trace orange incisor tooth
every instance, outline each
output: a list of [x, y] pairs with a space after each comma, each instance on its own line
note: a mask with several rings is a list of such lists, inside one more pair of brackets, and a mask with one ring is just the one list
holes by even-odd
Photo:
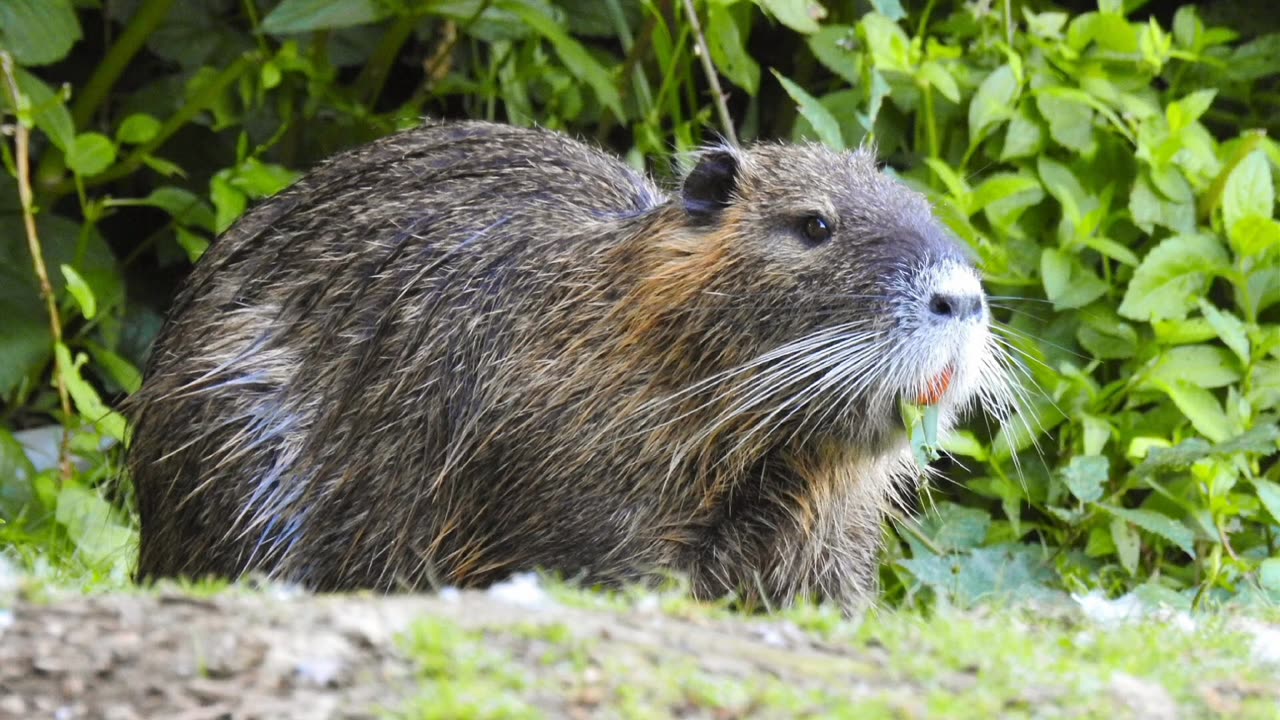
[[940, 402], [943, 395], [948, 389], [953, 376], [953, 368], [949, 364], [940, 374], [930, 380], [926, 389], [917, 396], [917, 404], [926, 406], [935, 405]]

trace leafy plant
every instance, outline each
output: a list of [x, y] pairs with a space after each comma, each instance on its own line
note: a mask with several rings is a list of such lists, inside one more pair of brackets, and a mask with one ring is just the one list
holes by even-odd
[[[950, 483], [935, 489], [919, 522], [903, 521], [883, 572], [887, 597], [900, 602], [942, 593], [968, 599], [999, 591], [1035, 594], [1050, 586], [1121, 591], [1142, 584], [1201, 598], [1280, 593], [1280, 226], [1275, 217], [1275, 172], [1280, 163], [1280, 31], [1255, 12], [1222, 28], [1190, 4], [1170, 14], [1117, 0], [1064, 10], [1042, 1], [821, 3], [815, 0], [132, 0], [95, 5], [64, 0], [0, 0], [0, 112], [11, 125], [0, 195], [0, 535], [31, 562], [121, 578], [129, 565], [130, 491], [113, 480], [125, 428], [116, 407], [138, 384], [145, 351], [177, 281], [219, 231], [328, 153], [415, 124], [422, 115], [489, 118], [566, 130], [613, 147], [635, 165], [669, 177], [675, 157], [712, 136], [812, 138], [838, 148], [873, 141], [894, 172], [932, 197], [942, 218], [980, 257], [1005, 348], [1023, 361], [1028, 381], [1022, 420], [998, 429], [979, 422], [948, 440]], [[35, 438], [51, 438], [53, 461], [33, 463]]]

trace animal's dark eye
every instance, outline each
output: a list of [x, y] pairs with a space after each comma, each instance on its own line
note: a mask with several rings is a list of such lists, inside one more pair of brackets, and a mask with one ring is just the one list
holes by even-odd
[[806, 240], [812, 244], [821, 244], [830, 238], [832, 234], [831, 224], [823, 217], [814, 215], [807, 218], [803, 221], [802, 231]]

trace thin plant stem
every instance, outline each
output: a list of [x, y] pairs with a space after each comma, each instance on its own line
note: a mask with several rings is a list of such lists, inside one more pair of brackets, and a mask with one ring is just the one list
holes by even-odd
[[[63, 344], [62, 323], [56, 299], [44, 260], [35, 220], [34, 194], [31, 183], [30, 160], [30, 131], [20, 113], [14, 126], [15, 146], [15, 163], [23, 222], [34, 269], [39, 283], [41, 296], [45, 302], [55, 350]], [[62, 480], [67, 483], [72, 477], [68, 425], [72, 416], [71, 401], [65, 378], [55, 361], [53, 368], [53, 377], [63, 415], [63, 430], [59, 452], [59, 469]], [[12, 58], [7, 52], [0, 51], [0, 71], [3, 75], [13, 108], [20, 109], [22, 96], [17, 81]]]
[[128, 25], [110, 49], [78, 94], [72, 106], [72, 115], [76, 128], [85, 127], [103, 101], [107, 98], [116, 81], [159, 24], [164, 20], [175, 0], [144, 0], [135, 12]]
[[703, 70], [712, 91], [714, 101], [726, 139], [736, 148], [738, 142], [732, 120], [727, 107], [724, 94], [711, 59], [709, 50], [692, 0], [684, 0], [684, 4], [689, 21], [698, 49]]

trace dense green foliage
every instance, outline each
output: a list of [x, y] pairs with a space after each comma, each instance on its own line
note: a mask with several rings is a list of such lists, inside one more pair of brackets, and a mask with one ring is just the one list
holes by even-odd
[[[0, 0], [0, 47], [7, 55], [0, 96], [5, 121], [32, 129], [29, 150], [16, 130], [4, 139], [0, 199], [0, 536], [35, 567], [121, 581], [130, 567], [133, 532], [127, 483], [114, 483], [126, 427], [116, 408], [132, 389], [172, 288], [211, 240], [253, 202], [280, 190], [319, 157], [436, 115], [534, 122], [593, 138], [663, 178], [672, 176], [674, 156], [719, 133], [740, 137], [811, 137], [841, 148], [872, 140], [891, 167], [934, 199], [944, 219], [979, 255], [1007, 345], [1026, 369], [1025, 408], [1019, 419], [1000, 430], [979, 421], [950, 441], [945, 483], [935, 486], [919, 522], [901, 522], [883, 573], [888, 598], [901, 601], [943, 591], [966, 600], [996, 590], [1100, 587], [1115, 593], [1142, 584], [1199, 597], [1280, 596], [1280, 227], [1275, 217], [1275, 176], [1280, 154], [1280, 27], [1265, 27], [1267, 2], [1213, 4], [1231, 27], [1218, 27], [1190, 5], [1177, 10], [1115, 0], [1064, 9], [1047, 2], [700, 0], [693, 2], [726, 105], [719, 108], [683, 1], [659, 0], [130, 0]], [[61, 423], [76, 468], [34, 464], [16, 438]], [[24, 222], [19, 176], [29, 160], [35, 227], [54, 303], [44, 301]]]

